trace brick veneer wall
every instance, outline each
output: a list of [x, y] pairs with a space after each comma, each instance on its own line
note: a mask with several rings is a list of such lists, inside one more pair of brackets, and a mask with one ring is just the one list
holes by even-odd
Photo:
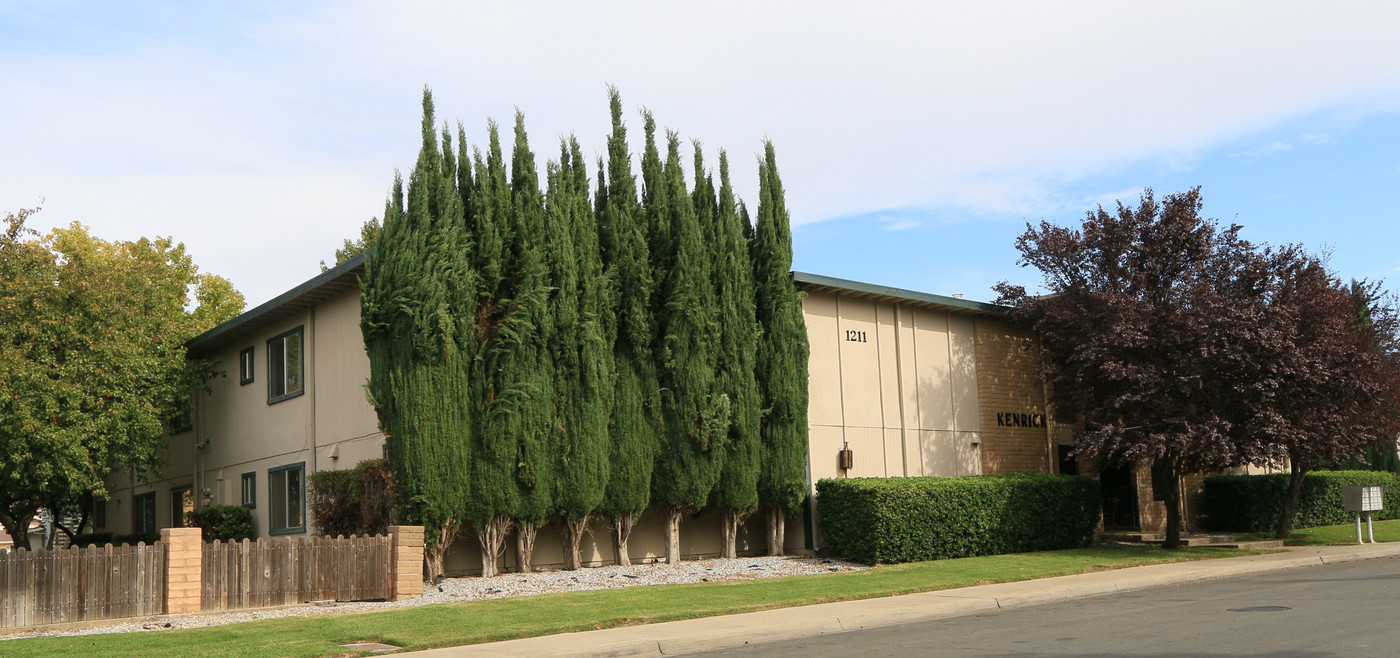
[[392, 544], [391, 567], [393, 571], [393, 595], [391, 600], [398, 601], [422, 595], [423, 584], [424, 530], [423, 526], [401, 526], [397, 525], [387, 528]]
[[[1055, 467], [1048, 437], [1049, 417], [1045, 406], [1044, 389], [1037, 375], [1038, 359], [1034, 337], [1030, 332], [1016, 328], [1006, 322], [989, 318], [977, 318], [976, 323], [976, 366], [981, 426], [983, 473], [990, 474], [1019, 472], [1053, 472]], [[1045, 420], [1040, 427], [1019, 427], [998, 423], [998, 413], [1006, 420], [1006, 414], [1038, 414]]]
[[182, 614], [201, 611], [202, 575], [202, 530], [198, 528], [167, 528], [160, 531], [161, 541], [165, 548], [165, 614]]

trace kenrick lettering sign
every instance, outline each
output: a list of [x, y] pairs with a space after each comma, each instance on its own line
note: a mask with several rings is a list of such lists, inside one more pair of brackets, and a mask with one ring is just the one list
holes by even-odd
[[999, 413], [996, 414], [997, 426], [1002, 427], [1012, 427], [1041, 428], [1045, 427], [1045, 418], [1043, 414], [1031, 413]]

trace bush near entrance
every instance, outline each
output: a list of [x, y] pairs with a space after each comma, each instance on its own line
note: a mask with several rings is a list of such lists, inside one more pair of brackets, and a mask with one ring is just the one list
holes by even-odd
[[1091, 544], [1100, 514], [1099, 482], [1086, 477], [1045, 474], [1013, 474], [960, 477], [866, 478], [824, 479], [817, 483], [820, 524], [825, 543], [840, 557], [867, 563], [893, 563], [1081, 547]]
[[[1260, 533], [1273, 531], [1278, 522], [1282, 500], [1289, 481], [1289, 472], [1258, 475], [1227, 475], [1207, 477], [1204, 483], [1203, 512], [1205, 526], [1211, 530]], [[1355, 517], [1343, 509], [1343, 487], [1353, 485], [1382, 485], [1384, 493], [1384, 510], [1371, 516], [1376, 520], [1400, 518], [1400, 477], [1392, 473], [1373, 471], [1319, 471], [1306, 474], [1293, 519], [1294, 529], [1348, 523]]]

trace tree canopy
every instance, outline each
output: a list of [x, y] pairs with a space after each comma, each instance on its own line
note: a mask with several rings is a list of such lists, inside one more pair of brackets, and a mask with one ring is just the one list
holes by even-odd
[[103, 477], [114, 470], [159, 471], [170, 420], [190, 410], [192, 392], [206, 384], [216, 364], [186, 358], [185, 341], [241, 312], [244, 300], [224, 278], [200, 273], [183, 246], [168, 238], [108, 241], [92, 236], [77, 222], [41, 237], [24, 224], [35, 209], [6, 214], [4, 233], [0, 237], [0, 327], [5, 327], [0, 349], [0, 523], [19, 542], [24, 543], [30, 518], [42, 507], [61, 513], [78, 508], [93, 495], [105, 495]]

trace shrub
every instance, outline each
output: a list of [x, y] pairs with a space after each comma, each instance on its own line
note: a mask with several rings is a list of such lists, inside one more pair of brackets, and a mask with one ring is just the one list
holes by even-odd
[[148, 545], [154, 544], [160, 540], [160, 533], [134, 533], [130, 534], [113, 536], [111, 542], [114, 546], [127, 545], [135, 545], [139, 543], [144, 543]]
[[962, 477], [930, 477], [823, 479], [817, 483], [820, 525], [825, 544], [842, 557], [867, 563], [891, 563], [1079, 547], [1091, 544], [1099, 519], [1100, 505], [1098, 481], [1085, 477], [1042, 474], [1017, 474]]
[[249, 509], [236, 505], [225, 505], [201, 508], [185, 513], [186, 526], [202, 528], [204, 541], [211, 542], [216, 540], [227, 542], [255, 538], [255, 532], [251, 513]]
[[[1290, 473], [1275, 473], [1259, 475], [1225, 475], [1206, 478], [1204, 485], [1203, 507], [1204, 525], [1210, 530], [1260, 533], [1271, 532], [1276, 528]], [[1384, 489], [1384, 511], [1372, 515], [1377, 520], [1400, 518], [1400, 476], [1382, 471], [1314, 471], [1305, 476], [1295, 511], [1293, 528], [1302, 528], [1351, 522], [1354, 516], [1343, 509], [1343, 487], [1351, 485], [1381, 485]]]
[[74, 536], [70, 546], [82, 547], [95, 546], [104, 546], [108, 543], [113, 543], [114, 535], [110, 532], [92, 532], [90, 533], [80, 533]]
[[330, 536], [365, 534], [375, 535], [385, 533], [391, 521], [392, 507], [392, 478], [385, 459], [363, 461], [352, 470], [322, 471], [309, 477], [309, 496], [312, 521], [320, 533]]

